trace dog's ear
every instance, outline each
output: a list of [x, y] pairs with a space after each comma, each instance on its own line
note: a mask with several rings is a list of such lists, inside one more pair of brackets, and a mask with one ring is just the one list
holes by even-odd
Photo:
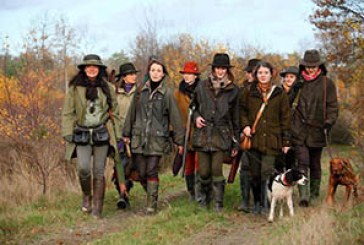
[[342, 159], [342, 161], [341, 161], [344, 166], [346, 167], [351, 164], [350, 163], [349, 159]]

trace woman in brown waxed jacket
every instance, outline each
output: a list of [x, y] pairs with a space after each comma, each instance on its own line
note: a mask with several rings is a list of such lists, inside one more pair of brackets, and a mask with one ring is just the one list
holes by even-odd
[[[281, 151], [287, 153], [290, 143], [291, 112], [287, 95], [281, 88], [274, 86], [272, 80], [273, 68], [269, 62], [262, 61], [257, 64], [254, 74], [255, 80], [249, 90], [245, 90], [242, 96], [240, 110], [241, 121], [243, 128], [243, 133], [247, 136], [252, 138], [252, 146], [248, 153], [252, 179], [251, 183], [254, 197], [254, 206], [253, 213], [259, 214], [263, 211], [266, 212], [268, 208], [266, 181], [272, 173], [274, 168], [275, 157]], [[252, 127], [255, 121], [258, 112], [263, 103], [267, 103], [265, 109], [255, 129], [255, 132], [252, 132]]]
[[224, 156], [228, 154], [235, 158], [238, 149], [238, 145], [233, 143], [239, 137], [239, 102], [238, 97], [239, 91], [238, 87], [234, 84], [234, 78], [231, 72], [230, 58], [227, 54], [219, 53], [214, 56], [211, 75], [205, 80], [200, 82], [195, 90], [195, 97], [196, 109], [194, 113], [194, 119], [195, 125], [192, 140], [193, 148], [198, 152], [199, 170], [201, 185], [201, 197], [200, 206], [205, 207], [209, 204], [211, 197], [211, 190], [212, 188], [215, 204], [215, 212], [221, 212], [223, 207], [223, 202], [225, 181], [222, 169], [223, 160]]

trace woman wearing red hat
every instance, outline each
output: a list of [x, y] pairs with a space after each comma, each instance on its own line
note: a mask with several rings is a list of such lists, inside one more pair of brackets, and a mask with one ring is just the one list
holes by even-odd
[[[174, 93], [178, 106], [180, 110], [183, 122], [185, 128], [187, 124], [188, 113], [191, 102], [194, 96], [195, 89], [199, 82], [200, 81], [199, 76], [200, 74], [197, 63], [192, 61], [190, 61], [185, 63], [184, 68], [180, 73], [182, 74], [183, 78], [179, 85], [179, 89]], [[197, 184], [195, 188], [196, 179], [196, 172], [198, 169], [197, 155], [195, 151], [191, 149], [191, 141], [189, 141], [189, 149], [184, 149], [188, 151], [186, 156], [185, 169], [185, 177], [187, 190], [190, 195], [190, 200], [198, 200], [199, 196]]]
[[211, 190], [212, 188], [215, 204], [215, 212], [221, 212], [223, 207], [225, 181], [222, 168], [223, 160], [226, 155], [236, 156], [238, 149], [238, 144], [234, 144], [239, 135], [239, 106], [238, 99], [239, 89], [234, 83], [234, 77], [231, 71], [230, 59], [228, 55], [223, 53], [219, 53], [214, 56], [211, 73], [207, 79], [199, 83], [195, 90], [195, 99], [196, 109], [194, 112], [194, 119], [195, 125], [192, 138], [193, 148], [197, 151], [199, 164], [199, 171], [201, 183], [201, 197], [200, 206], [205, 208], [211, 202]]

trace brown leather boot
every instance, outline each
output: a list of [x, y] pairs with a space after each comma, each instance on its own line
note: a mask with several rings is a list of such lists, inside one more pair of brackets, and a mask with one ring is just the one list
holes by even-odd
[[83, 195], [82, 204], [82, 211], [85, 213], [90, 213], [92, 210], [92, 205], [91, 184], [91, 176], [86, 177], [88, 178], [81, 178], [80, 176], [80, 183]]
[[92, 215], [96, 218], [98, 219], [101, 218], [101, 214], [102, 212], [104, 199], [105, 187], [105, 179], [104, 177], [101, 179], [93, 179], [93, 190], [94, 194], [93, 199], [93, 204]]

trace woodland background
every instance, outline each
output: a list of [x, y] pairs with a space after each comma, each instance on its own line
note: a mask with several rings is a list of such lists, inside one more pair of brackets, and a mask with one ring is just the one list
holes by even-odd
[[[5, 206], [15, 206], [33, 202], [44, 196], [51, 198], [60, 191], [77, 188], [77, 179], [74, 165], [66, 163], [63, 159], [64, 153], [64, 143], [60, 134], [60, 116], [69, 79], [77, 72], [76, 66], [85, 54], [80, 52], [80, 43], [87, 43], [74, 27], [69, 24], [63, 15], [51, 19], [45, 15], [39, 17], [37, 22], [26, 32], [21, 54], [10, 55], [8, 40], [4, 39], [0, 60], [0, 190], [0, 211], [6, 210]], [[358, 149], [355, 154], [361, 157], [364, 149], [364, 129], [361, 124], [364, 118], [363, 94], [364, 66], [364, 1], [346, 0], [312, 0], [318, 7], [308, 18], [316, 30], [316, 37], [321, 45], [317, 47], [325, 57], [330, 77], [336, 82], [340, 103], [340, 117], [333, 131], [331, 142], [350, 145]], [[159, 38], [157, 28], [152, 21], [146, 20], [145, 25], [140, 31], [131, 48], [132, 52], [129, 56], [122, 50], [113, 54], [109, 57], [102, 57], [109, 69], [116, 69], [117, 73], [119, 65], [127, 61], [133, 62], [140, 71], [138, 81], [142, 81], [147, 65], [148, 57], [153, 54], [163, 59], [168, 68], [171, 84], [176, 87], [181, 79], [179, 71], [187, 60], [195, 60], [200, 66], [204, 78], [209, 72], [213, 55], [217, 52], [227, 52], [232, 59], [233, 71], [237, 82], [241, 83], [244, 79], [243, 69], [250, 58], [260, 58], [271, 62], [278, 72], [288, 65], [297, 65], [304, 53], [298, 52], [286, 54], [271, 53], [263, 48], [247, 45], [237, 53], [232, 51], [228, 46], [220, 43], [211, 43], [207, 40], [198, 40], [186, 33], [168, 40]], [[303, 49], [310, 49], [315, 47], [303, 47]], [[277, 75], [276, 82], [281, 81]]]

